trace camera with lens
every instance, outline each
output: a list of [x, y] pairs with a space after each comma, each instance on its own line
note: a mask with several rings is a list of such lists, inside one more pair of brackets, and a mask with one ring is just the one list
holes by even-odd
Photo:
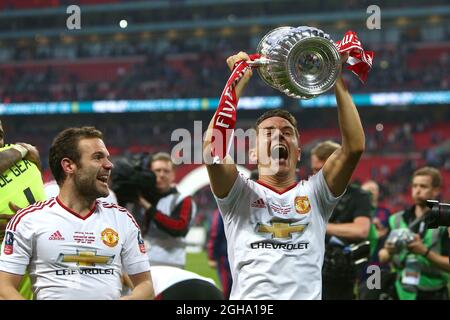
[[121, 158], [115, 161], [111, 175], [112, 183], [111, 188], [116, 194], [119, 205], [124, 206], [128, 203], [135, 203], [138, 199], [139, 195], [141, 195], [148, 201], [152, 203], [156, 203], [158, 196], [156, 185], [156, 175], [148, 168], [151, 161], [151, 155], [144, 153]]
[[325, 280], [344, 280], [353, 279], [362, 263], [367, 262], [370, 254], [370, 242], [366, 240], [358, 243], [346, 244], [336, 237], [332, 236], [328, 242], [326, 248], [322, 273]]
[[332, 244], [328, 244], [325, 251], [324, 261], [323, 265], [322, 274], [324, 281], [343, 280], [347, 279], [351, 279], [355, 276], [356, 271], [352, 262], [350, 255], [344, 253], [343, 247], [336, 245]]
[[450, 227], [450, 203], [441, 203], [435, 200], [427, 200], [427, 205], [430, 209], [427, 214], [425, 220], [428, 228], [436, 228], [440, 226]]
[[[435, 200], [427, 200], [427, 205], [430, 209], [427, 214], [425, 218], [426, 223], [428, 228], [434, 229], [440, 227], [440, 226], [445, 227], [450, 227], [450, 203], [441, 203]], [[449, 230], [449, 238], [450, 236], [450, 228]], [[450, 263], [450, 255], [449, 257], [449, 265]]]
[[408, 244], [414, 241], [414, 234], [410, 229], [406, 228], [402, 228], [400, 229], [393, 229], [390, 233], [386, 241], [388, 243], [392, 244], [394, 248], [394, 253], [398, 253], [407, 248]]

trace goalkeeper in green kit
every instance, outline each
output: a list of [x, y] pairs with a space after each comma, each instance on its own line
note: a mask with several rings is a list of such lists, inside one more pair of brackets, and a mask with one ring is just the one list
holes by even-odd
[[[0, 120], [0, 244], [3, 242], [6, 226], [17, 210], [25, 207], [36, 202], [46, 200], [40, 168], [39, 154], [37, 150], [34, 146], [25, 143], [9, 144], [5, 144], [5, 134]], [[19, 291], [25, 299], [33, 299], [30, 277], [27, 274], [22, 280], [19, 286]]]

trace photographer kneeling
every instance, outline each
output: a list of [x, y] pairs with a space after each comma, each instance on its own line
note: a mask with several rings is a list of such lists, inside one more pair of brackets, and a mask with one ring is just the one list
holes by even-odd
[[389, 226], [392, 231], [385, 243], [385, 247], [379, 251], [380, 262], [384, 263], [390, 261], [393, 269], [396, 273], [395, 291], [399, 300], [448, 300], [448, 275], [450, 268], [448, 261], [449, 249], [449, 241], [446, 228], [427, 229], [425, 218], [428, 210], [426, 199], [436, 199], [440, 192], [442, 178], [438, 170], [430, 167], [425, 167], [415, 171], [412, 180], [412, 198], [415, 205], [391, 216], [389, 220]]
[[191, 196], [181, 195], [174, 185], [175, 177], [175, 166], [169, 154], [165, 153], [157, 153], [150, 159], [149, 168], [156, 176], [156, 201], [153, 203], [143, 196], [139, 196], [139, 204], [145, 209], [145, 217], [143, 225], [144, 238], [149, 244], [148, 256], [152, 266], [163, 265], [184, 268], [186, 263], [185, 238], [190, 226], [196, 211], [196, 206]]

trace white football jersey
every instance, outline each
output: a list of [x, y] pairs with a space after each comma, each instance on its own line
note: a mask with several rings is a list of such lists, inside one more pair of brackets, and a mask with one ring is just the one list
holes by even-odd
[[307, 180], [300, 181], [282, 193], [278, 192], [266, 185], [250, 180], [239, 174], [228, 196], [222, 199], [215, 197], [223, 217], [228, 246], [228, 254], [233, 280], [233, 284], [230, 299], [255, 299], [262, 300], [285, 299], [321, 299], [322, 283], [321, 276], [325, 247], [326, 224], [339, 198], [333, 196], [326, 183], [322, 170]]
[[121, 277], [121, 269], [131, 275], [149, 271], [150, 267], [140, 229], [130, 213], [122, 207], [97, 200], [91, 212], [84, 218], [63, 205], [58, 198], [52, 198], [44, 202], [40, 202], [19, 211], [7, 225], [5, 239], [2, 244], [0, 260], [0, 271], [23, 275], [28, 268], [32, 281], [35, 299], [119, 299], [122, 288]]

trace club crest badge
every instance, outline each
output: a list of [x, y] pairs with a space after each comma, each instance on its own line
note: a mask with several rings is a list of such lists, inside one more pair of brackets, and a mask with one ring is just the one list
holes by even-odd
[[304, 214], [308, 213], [311, 209], [311, 205], [308, 197], [306, 196], [297, 196], [295, 199], [295, 208], [297, 213], [300, 214]]
[[119, 236], [117, 232], [114, 230], [110, 228], [105, 228], [101, 233], [101, 238], [103, 242], [103, 243], [109, 247], [115, 247], [117, 244], [119, 240]]

